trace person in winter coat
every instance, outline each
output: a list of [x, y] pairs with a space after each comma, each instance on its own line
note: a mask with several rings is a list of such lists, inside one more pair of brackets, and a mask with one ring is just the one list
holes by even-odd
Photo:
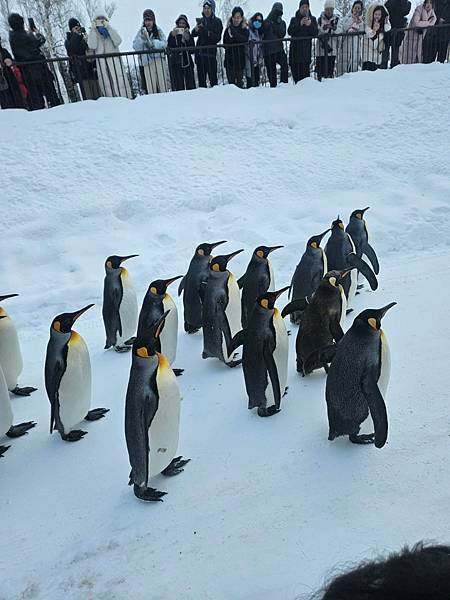
[[168, 47], [175, 49], [186, 49], [185, 51], [177, 50], [169, 54], [169, 66], [172, 88], [173, 91], [187, 90], [195, 89], [194, 66], [192, 56], [194, 44], [194, 40], [190, 32], [190, 26], [186, 15], [181, 14], [175, 22], [176, 27], [171, 32], [168, 38]]
[[342, 38], [342, 42], [339, 49], [336, 68], [338, 77], [344, 73], [357, 72], [361, 61], [361, 48], [363, 36], [362, 35], [365, 31], [365, 26], [363, 16], [363, 4], [362, 0], [355, 0], [350, 11], [342, 21], [342, 32], [350, 35]]
[[83, 30], [80, 23], [76, 18], [71, 18], [68, 23], [69, 29], [66, 36], [65, 46], [70, 62], [70, 70], [73, 81], [79, 84], [83, 100], [97, 100], [100, 96], [100, 91], [97, 76], [95, 70], [95, 61], [88, 59], [89, 49], [84, 29]]
[[[19, 82], [21, 73], [19, 68], [13, 65], [12, 57], [6, 48], [2, 47], [2, 42], [0, 37], [0, 107], [3, 109], [22, 108], [26, 108], [26, 100], [27, 90], [25, 87], [25, 98], [22, 92]], [[18, 77], [16, 78], [15, 69]]]
[[335, 5], [334, 0], [325, 0], [324, 9], [318, 20], [318, 32], [319, 36], [316, 43], [316, 67], [317, 77], [320, 82], [324, 78], [331, 78], [334, 74], [335, 63], [339, 45], [339, 39], [335, 34], [341, 33], [341, 26], [339, 16], [334, 13]]
[[211, 87], [218, 84], [217, 67], [217, 50], [215, 46], [220, 42], [222, 36], [223, 26], [222, 22], [219, 18], [215, 16], [215, 0], [205, 0], [203, 6], [202, 17], [197, 19], [197, 24], [192, 33], [193, 37], [198, 37], [196, 47], [195, 60], [197, 67], [198, 79], [199, 87], [207, 88], [207, 76]]
[[436, 27], [427, 31], [427, 35], [424, 41], [424, 62], [430, 63], [437, 59], [439, 62], [444, 63], [447, 58], [450, 39], [450, 0], [434, 0], [434, 9], [436, 16]]
[[[115, 57], [97, 58], [96, 61], [99, 84], [102, 95], [108, 97], [125, 97], [132, 98], [131, 91], [126, 71], [119, 56]], [[120, 45], [122, 40], [119, 34], [110, 24], [106, 16], [100, 14], [95, 17], [88, 35], [88, 46], [96, 55], [111, 54], [120, 52]]]
[[[290, 45], [289, 62], [293, 78], [295, 83], [305, 78], [310, 76], [310, 70], [312, 54], [312, 39], [292, 39]], [[318, 27], [316, 18], [311, 14], [309, 0], [300, 0], [299, 8], [295, 15], [291, 20], [288, 30], [288, 34], [293, 38], [312, 38], [317, 36], [318, 32]]]
[[426, 44], [425, 39], [428, 34], [429, 28], [434, 26], [437, 20], [431, 0], [425, 0], [423, 3], [417, 6], [409, 23], [409, 27], [400, 50], [400, 60], [402, 64], [408, 64], [421, 63], [423, 60], [423, 45]]
[[247, 88], [258, 87], [260, 83], [261, 75], [264, 64], [264, 52], [262, 43], [263, 37], [263, 24], [264, 18], [262, 13], [258, 12], [253, 15], [248, 25], [249, 39], [249, 45], [246, 54], [246, 72]]
[[362, 70], [376, 71], [381, 66], [383, 58], [383, 53], [385, 49], [384, 36], [391, 29], [388, 12], [383, 5], [378, 5], [374, 4], [368, 7], [366, 15], [366, 20], [365, 37], [363, 41], [362, 54]]
[[279, 2], [275, 2], [270, 13], [263, 24], [263, 38], [265, 42], [270, 42], [263, 45], [266, 68], [271, 88], [277, 86], [277, 64], [281, 68], [280, 79], [282, 83], [288, 83], [288, 63], [282, 40], [286, 37], [286, 22], [282, 19], [283, 13], [283, 5]]
[[151, 51], [162, 51], [166, 49], [167, 45], [167, 40], [165, 34], [157, 25], [154, 11], [150, 9], [146, 9], [143, 14], [143, 23], [136, 35], [133, 42], [133, 48], [137, 51], [149, 51], [147, 54], [140, 55], [139, 60], [141, 65], [143, 66], [147, 90], [148, 94], [164, 92], [168, 91], [168, 77], [165, 53], [160, 52], [149, 52]]
[[223, 42], [226, 47], [225, 54], [225, 67], [229, 84], [233, 84], [240, 88], [244, 87], [243, 81], [245, 68], [246, 44], [249, 39], [249, 32], [242, 8], [236, 6], [232, 11], [232, 15], [228, 22], [224, 35]]
[[407, 16], [411, 9], [411, 2], [408, 0], [387, 0], [384, 7], [388, 10], [391, 27], [390, 37], [391, 53], [391, 67], [397, 66], [399, 63], [399, 50], [404, 38], [405, 34], [403, 30], [407, 25]]

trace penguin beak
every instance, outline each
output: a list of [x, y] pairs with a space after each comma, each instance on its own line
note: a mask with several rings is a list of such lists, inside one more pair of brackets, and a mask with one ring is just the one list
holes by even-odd
[[369, 207], [367, 207], [365, 208], [360, 211], [362, 214], [363, 216], [365, 212], [371, 208]]
[[167, 287], [174, 282], [182, 278], [184, 276], [180, 275], [182, 276], [177, 276], [173, 278], [165, 280], [166, 287]]
[[227, 255], [224, 255], [225, 260], [226, 258], [227, 263], [233, 258], [244, 251], [244, 249], [241, 249], [239, 250]]
[[221, 241], [210, 244], [211, 248], [213, 249], [222, 244], [227, 243], [226, 239]]
[[274, 251], [278, 249], [284, 248], [284, 246], [282, 245], [277, 245], [279, 246], [268, 247], [268, 254], [269, 254]]
[[274, 294], [276, 299], [282, 295], [285, 292], [290, 289], [290, 286], [286, 286], [286, 287], [280, 289], [280, 290], [273, 292]]
[[382, 308], [378, 309], [378, 317], [380, 321], [385, 315], [388, 311], [389, 310], [397, 304], [397, 302], [393, 302], [389, 304]]
[[320, 243], [326, 234], [330, 232], [331, 230], [331, 228], [328, 229], [322, 233], [317, 236], [319, 239], [319, 245]]
[[72, 323], [76, 323], [74, 322], [83, 314], [88, 310], [94, 306], [94, 304], [90, 304], [88, 305], [82, 309], [73, 313], [72, 314]]
[[6, 295], [0, 296], [0, 302], [2, 302], [2, 301], [13, 297], [17, 297], [19, 295], [17, 294], [10, 294]]
[[120, 263], [122, 263], [132, 258], [140, 256], [136, 254], [134, 255], [130, 255], [122, 257], [118, 257], [120, 258]]

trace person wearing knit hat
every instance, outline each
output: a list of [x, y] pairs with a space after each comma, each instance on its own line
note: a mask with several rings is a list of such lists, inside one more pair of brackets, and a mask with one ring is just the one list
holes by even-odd
[[293, 78], [295, 83], [310, 76], [310, 69], [312, 54], [312, 38], [317, 36], [318, 28], [316, 18], [311, 14], [310, 9], [309, 0], [300, 0], [299, 7], [295, 15], [291, 20], [288, 30], [288, 34], [293, 38], [290, 45], [289, 61]]
[[189, 23], [186, 15], [180, 14], [175, 23], [175, 27], [171, 32], [168, 38], [168, 47], [173, 50], [168, 56], [170, 77], [173, 91], [190, 90], [195, 88], [194, 66], [192, 56], [194, 48], [194, 41], [190, 31]]
[[215, 86], [218, 82], [217, 69], [217, 50], [215, 46], [220, 42], [222, 36], [223, 26], [222, 22], [215, 14], [216, 5], [214, 0], [205, 0], [203, 4], [202, 16], [196, 19], [197, 23], [192, 32], [193, 37], [197, 38], [195, 57], [197, 68], [199, 87], [207, 88], [207, 77], [211, 87]]
[[341, 33], [341, 26], [339, 16], [334, 14], [335, 4], [335, 0], [325, 0], [324, 9], [318, 20], [318, 37], [316, 43], [316, 67], [317, 77], [320, 82], [324, 78], [329, 78], [334, 76], [335, 65], [338, 48], [339, 40], [336, 34]]
[[365, 30], [365, 26], [363, 14], [363, 4], [362, 0], [355, 0], [350, 11], [342, 20], [342, 32], [349, 35], [343, 37], [338, 51], [336, 70], [337, 77], [345, 73], [358, 71], [361, 61], [361, 49], [362, 35], [355, 34], [363, 34]]
[[168, 73], [166, 59], [164, 51], [167, 46], [167, 40], [165, 35], [161, 28], [157, 26], [155, 12], [150, 9], [146, 9], [143, 13], [143, 24], [137, 33], [133, 42], [133, 46], [134, 50], [147, 53], [139, 55], [139, 62], [143, 70], [147, 93], [158, 93], [168, 91]]
[[85, 30], [81, 27], [79, 20], [75, 18], [71, 18], [68, 23], [69, 31], [66, 35], [65, 46], [67, 54], [69, 58], [69, 69], [73, 82], [79, 84], [81, 93], [83, 100], [95, 100], [99, 98], [101, 94], [93, 62], [86, 59], [89, 53], [89, 49], [85, 34]]
[[244, 87], [244, 79], [245, 63], [246, 47], [249, 37], [249, 31], [244, 17], [244, 13], [242, 7], [236, 6], [233, 9], [224, 34], [223, 41], [225, 48], [225, 65], [228, 83], [233, 84], [240, 88]]

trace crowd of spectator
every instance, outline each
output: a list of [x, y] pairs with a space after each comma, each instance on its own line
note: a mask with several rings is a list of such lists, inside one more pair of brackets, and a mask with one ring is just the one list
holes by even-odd
[[[225, 50], [224, 65], [228, 82], [244, 89], [260, 85], [264, 72], [272, 88], [289, 80], [289, 69], [295, 84], [310, 75], [313, 68], [319, 80], [362, 69], [370, 71], [404, 64], [447, 60], [450, 37], [450, 0], [423, 0], [414, 11], [408, 24], [411, 2], [407, 0], [387, 0], [385, 4], [373, 3], [365, 7], [362, 0], [355, 0], [348, 15], [341, 16], [336, 12], [334, 0], [325, 0], [323, 10], [318, 18], [312, 15], [309, 0], [300, 0], [298, 9], [287, 27], [281, 2], [275, 2], [266, 19], [260, 11], [247, 19], [239, 5], [234, 8], [225, 26], [215, 12], [215, 0], [205, 0], [201, 14], [192, 28], [186, 15], [180, 14], [168, 36], [157, 24], [155, 12], [150, 9], [144, 11], [141, 24], [133, 42], [133, 48], [137, 52], [140, 86], [144, 93], [186, 90], [218, 85], [218, 44], [223, 43]], [[83, 99], [96, 99], [102, 96], [134, 97], [129, 70], [120, 55], [121, 37], [105, 15], [98, 14], [88, 33], [76, 18], [71, 18], [65, 43], [73, 83], [78, 85]], [[55, 86], [55, 75], [46, 62], [43, 50], [45, 39], [32, 23], [26, 31], [23, 16], [14, 13], [9, 16], [9, 42], [13, 57], [0, 41], [0, 104], [2, 108], [28, 108], [32, 110], [55, 106], [61, 102]], [[288, 54], [286, 35], [290, 36]]]

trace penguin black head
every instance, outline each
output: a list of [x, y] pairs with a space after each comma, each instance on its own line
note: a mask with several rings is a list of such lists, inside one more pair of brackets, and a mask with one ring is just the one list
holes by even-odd
[[350, 273], [352, 269], [348, 269], [341, 271], [336, 270], [334, 271], [329, 271], [324, 277], [322, 281], [326, 284], [334, 287], [338, 287], [342, 282], [345, 277]]
[[203, 243], [199, 245], [196, 249], [195, 254], [198, 256], [210, 256], [212, 252], [217, 246], [227, 242], [225, 240], [214, 243]]
[[355, 218], [361, 220], [363, 220], [364, 214], [370, 207], [367, 207], [363, 209], [358, 209], [352, 212], [350, 218]]
[[367, 309], [362, 312], [356, 317], [354, 322], [365, 327], [371, 328], [374, 330], [381, 330], [381, 321], [384, 316], [388, 310], [397, 304], [396, 302], [393, 302], [380, 309]]
[[313, 236], [309, 239], [307, 243], [307, 247], [310, 248], [316, 249], [320, 247], [320, 244], [324, 236], [331, 231], [331, 229], [327, 229], [327, 230], [320, 234], [315, 236]]
[[110, 269], [119, 269], [122, 263], [131, 258], [139, 256], [140, 255], [118, 256], [114, 255], [108, 257], [105, 262], [105, 268], [107, 272]]
[[338, 215], [338, 218], [332, 222], [331, 231], [333, 232], [341, 230], [345, 230], [344, 223], [343, 225], [342, 219], [341, 221]]
[[141, 358], [148, 358], [155, 355], [160, 347], [159, 342], [159, 338], [165, 324], [165, 321], [170, 311], [171, 310], [166, 310], [160, 318], [153, 323], [146, 331], [144, 335], [136, 338], [133, 344], [133, 354]]
[[150, 294], [157, 296], [163, 296], [166, 294], [168, 286], [175, 281], [183, 277], [181, 276], [177, 276], [171, 279], [163, 280], [156, 280], [151, 283], [148, 290]]
[[233, 253], [226, 255], [220, 255], [213, 258], [210, 264], [210, 269], [215, 272], [226, 272], [228, 263], [233, 257], [244, 251], [241, 249]]
[[258, 297], [257, 301], [258, 305], [264, 309], [270, 310], [274, 310], [276, 300], [279, 296], [290, 288], [290, 285], [277, 291], [267, 292], [259, 297]]
[[70, 333], [73, 326], [76, 320], [85, 312], [89, 309], [95, 305], [91, 304], [73, 313], [64, 313], [57, 316], [53, 319], [51, 327], [52, 330], [61, 333]]
[[7, 299], [18, 296], [18, 294], [9, 294], [5, 295], [1, 295], [0, 298], [0, 302], [2, 302]]
[[283, 246], [275, 246], [271, 247], [263, 246], [258, 246], [254, 251], [254, 256], [255, 256], [262, 259], [267, 259], [270, 253], [276, 250], [285, 247]]

